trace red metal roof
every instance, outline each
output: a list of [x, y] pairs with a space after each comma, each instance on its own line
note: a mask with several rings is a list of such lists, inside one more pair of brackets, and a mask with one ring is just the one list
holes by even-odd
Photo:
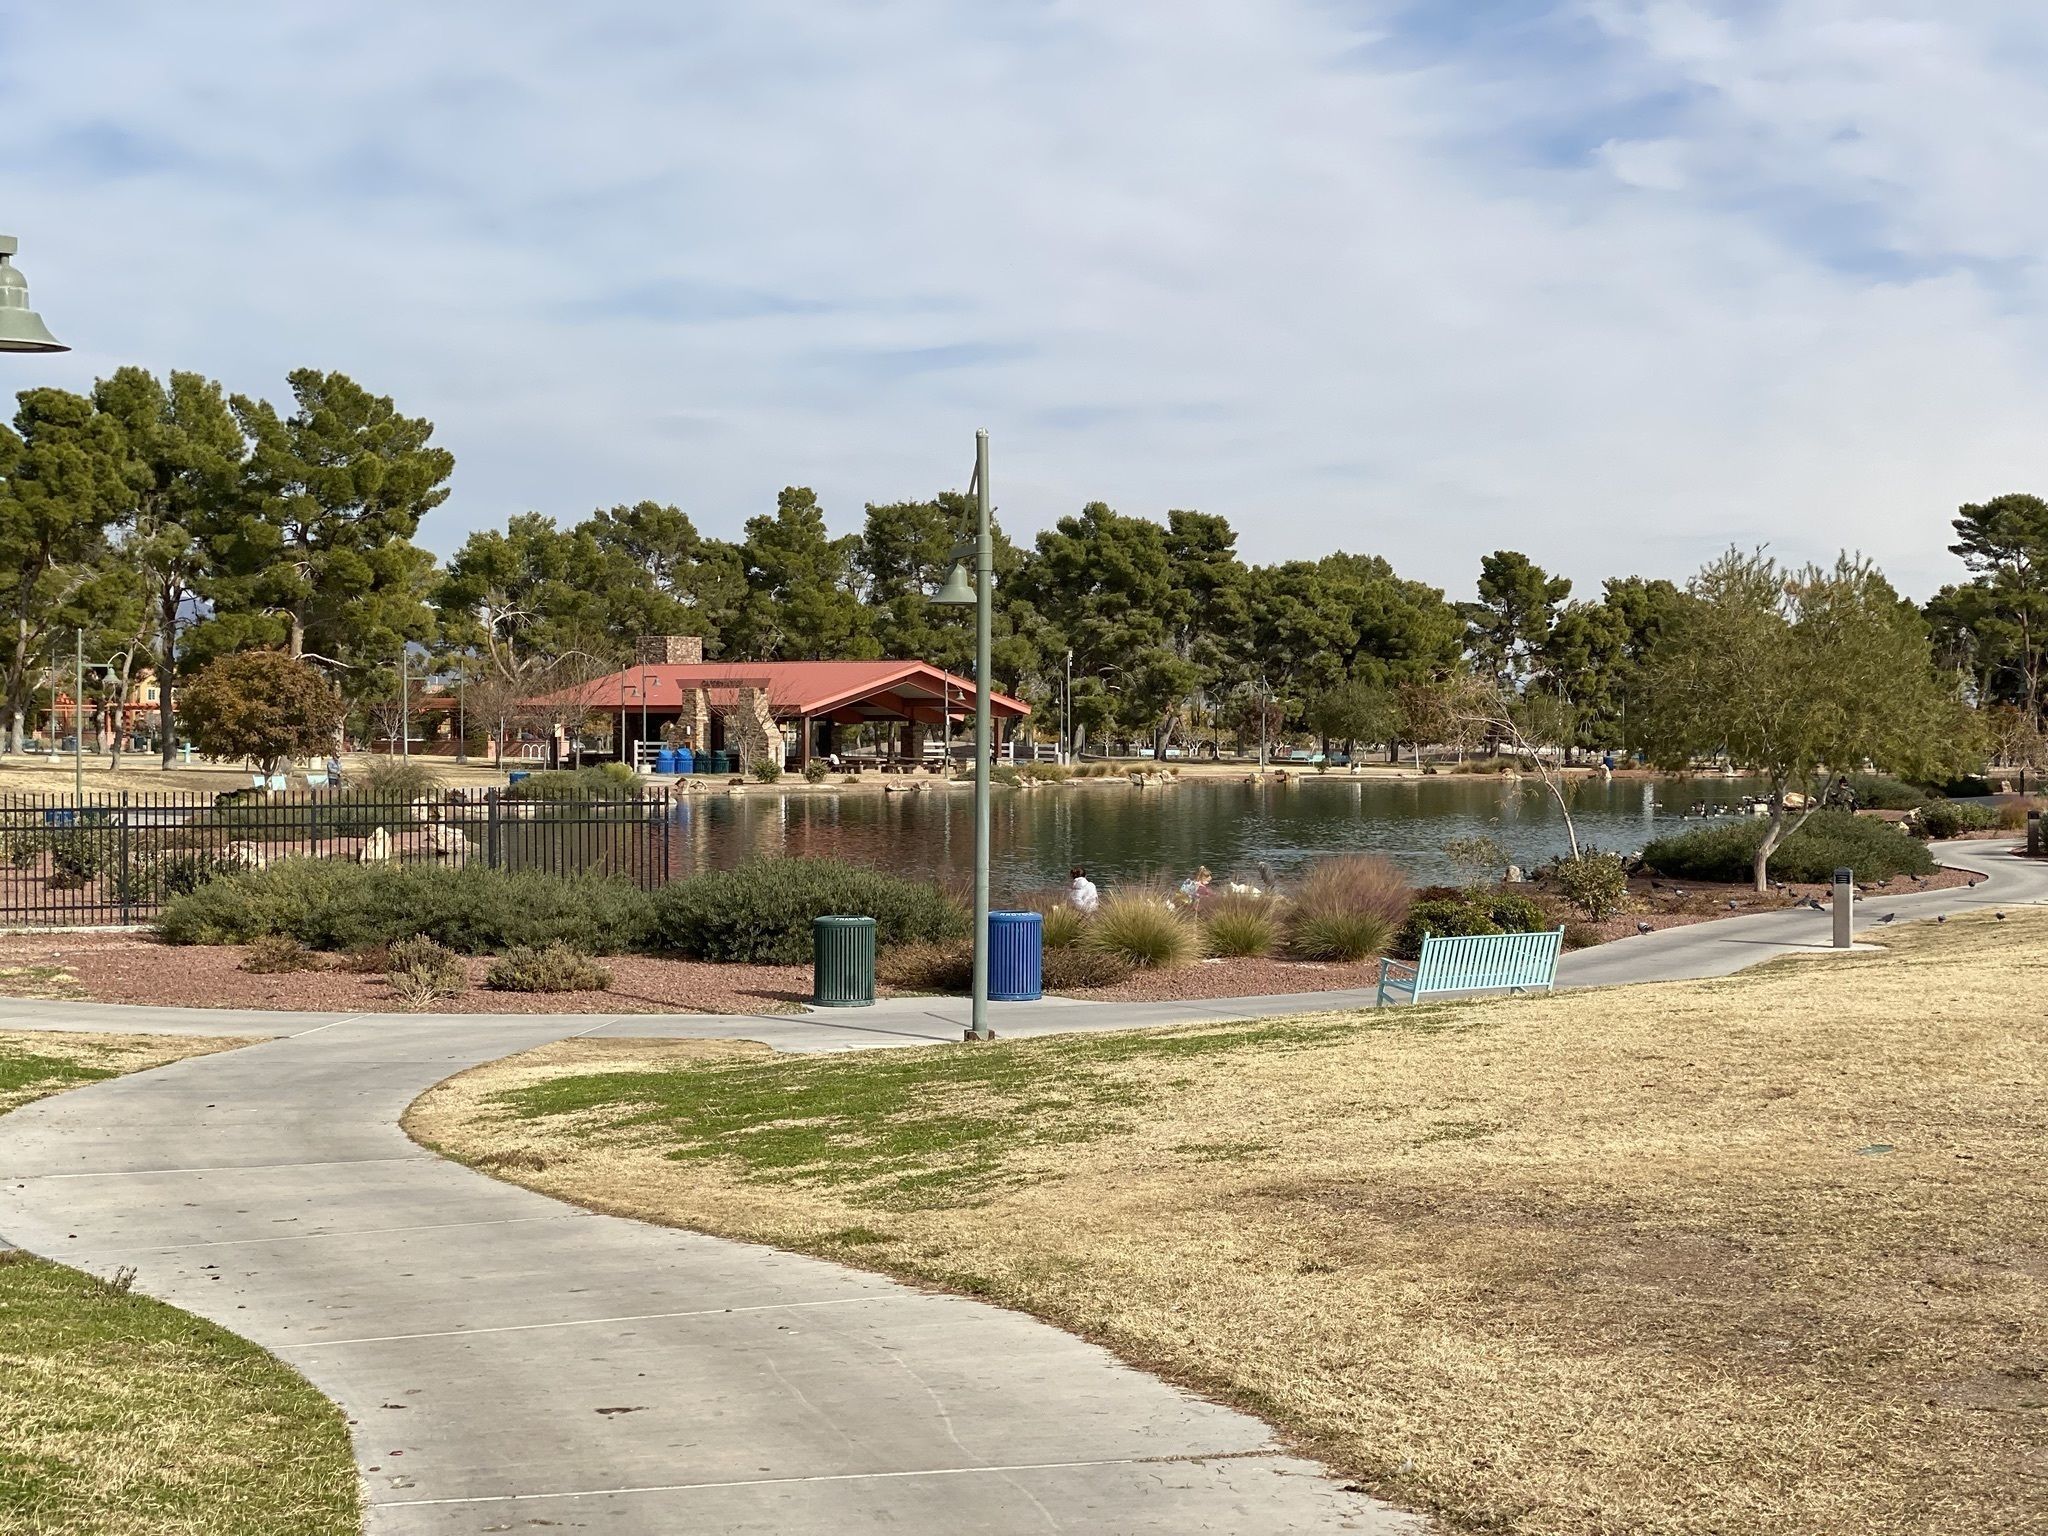
[[[953, 715], [971, 713], [975, 683], [923, 662], [898, 660], [762, 662], [738, 660], [689, 664], [648, 664], [601, 676], [579, 687], [557, 690], [525, 701], [533, 704], [572, 704], [595, 710], [639, 709], [643, 680], [649, 710], [678, 710], [686, 688], [705, 687], [715, 703], [725, 703], [740, 686], [761, 687], [775, 716], [815, 716], [864, 706], [889, 711], [892, 705], [875, 697], [886, 693], [933, 704], [950, 695]], [[997, 691], [991, 694], [991, 712], [1002, 718], [1023, 718], [1031, 708], [1021, 700]]]

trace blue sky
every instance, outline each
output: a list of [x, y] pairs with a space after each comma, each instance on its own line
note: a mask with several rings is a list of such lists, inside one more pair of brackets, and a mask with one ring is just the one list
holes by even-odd
[[1095, 497], [1146, 516], [1186, 506], [1230, 515], [1252, 559], [1365, 549], [1464, 596], [1484, 550], [1515, 546], [1582, 583], [1624, 571], [1680, 577], [1731, 540], [1805, 559], [1860, 548], [1917, 594], [1954, 575], [1945, 525], [1957, 502], [2043, 486], [2048, 373], [2041, 253], [2048, 245], [2048, 12], [2016, 0], [957, 0], [624, 4], [36, 4], [0, 2], [0, 76], [11, 140], [5, 211], [38, 307], [75, 353], [13, 364], [12, 378], [81, 386], [124, 362], [195, 368], [275, 399], [291, 366], [337, 367], [433, 421], [459, 461], [453, 497], [422, 534], [437, 549], [526, 508], [573, 520], [596, 506], [653, 496], [730, 536], [789, 482], [817, 487], [836, 527], [857, 527], [861, 505], [960, 485], [985, 424], [1005, 522], [1025, 533]]

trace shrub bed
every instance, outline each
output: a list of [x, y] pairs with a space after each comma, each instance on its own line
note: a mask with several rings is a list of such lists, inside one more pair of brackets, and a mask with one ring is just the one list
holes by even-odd
[[1919, 827], [1923, 834], [1932, 839], [1952, 838], [1966, 831], [1992, 829], [2001, 825], [2000, 811], [1996, 807], [1942, 800], [1926, 805], [1920, 813]]
[[653, 914], [653, 895], [621, 881], [427, 865], [376, 864], [297, 858], [210, 881], [165, 903], [156, 930], [168, 942], [184, 944], [244, 944], [266, 935], [281, 935], [321, 951], [386, 945], [421, 934], [458, 953], [486, 953], [562, 941], [588, 953], [614, 953], [645, 947]]
[[[1859, 880], [1880, 880], [1899, 875], [1930, 874], [1937, 865], [1922, 842], [1905, 835], [1890, 822], [1833, 810], [1815, 812], [1772, 853], [1768, 873], [1778, 880], [1805, 882], [1828, 881], [1837, 867], [1851, 868]], [[1645, 865], [1668, 877], [1727, 883], [1750, 881], [1753, 856], [1767, 828], [1762, 817], [1716, 823], [1655, 840], [1642, 852]]]
[[501, 799], [513, 801], [553, 801], [591, 799], [630, 799], [642, 793], [644, 786], [632, 770], [622, 763], [607, 763], [576, 769], [543, 770], [534, 772], [501, 792]]
[[607, 967], [570, 946], [557, 942], [537, 948], [523, 947], [512, 949], [488, 968], [485, 985], [494, 990], [539, 993], [604, 990], [611, 985], [612, 973]]
[[1422, 892], [1410, 909], [1397, 941], [1398, 954], [1411, 959], [1419, 955], [1423, 936], [1451, 937], [1538, 931], [1550, 926], [1539, 904], [1528, 896], [1498, 888], [1478, 887], [1463, 889], [1437, 887]]
[[693, 876], [654, 892], [651, 947], [687, 958], [713, 961], [803, 964], [812, 958], [812, 921], [829, 914], [864, 915], [876, 918], [878, 946], [884, 949], [911, 941], [940, 942], [966, 936], [969, 924], [962, 907], [937, 885], [827, 860], [781, 858]]

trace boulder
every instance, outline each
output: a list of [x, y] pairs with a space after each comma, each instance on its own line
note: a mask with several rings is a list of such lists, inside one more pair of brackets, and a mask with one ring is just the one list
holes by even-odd
[[359, 862], [376, 863], [393, 861], [395, 854], [393, 842], [388, 828], [381, 825], [375, 828], [357, 856]]

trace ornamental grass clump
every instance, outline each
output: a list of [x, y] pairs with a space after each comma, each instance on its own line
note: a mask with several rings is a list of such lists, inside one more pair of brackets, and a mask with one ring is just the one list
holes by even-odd
[[1402, 926], [1413, 897], [1403, 874], [1386, 859], [1367, 855], [1346, 855], [1325, 859], [1313, 865], [1286, 909], [1285, 933], [1288, 949], [1302, 958], [1330, 961], [1356, 961], [1386, 953]]
[[1245, 892], [1230, 892], [1205, 900], [1199, 911], [1205, 951], [1211, 956], [1225, 958], [1264, 957], [1270, 955], [1281, 941], [1281, 924], [1276, 900], [1268, 895]]
[[1162, 891], [1139, 888], [1121, 890], [1104, 897], [1088, 926], [1087, 945], [1098, 952], [1116, 957], [1137, 968], [1168, 969], [1186, 965], [1200, 957], [1201, 935], [1194, 921], [1185, 911], [1175, 907]]
[[394, 994], [410, 1009], [424, 1009], [436, 1001], [458, 995], [468, 987], [468, 977], [460, 958], [431, 938], [416, 936], [389, 946], [387, 982]]
[[1070, 949], [1080, 945], [1086, 937], [1088, 922], [1087, 915], [1071, 905], [1062, 902], [1043, 909], [1042, 943], [1047, 952]]

